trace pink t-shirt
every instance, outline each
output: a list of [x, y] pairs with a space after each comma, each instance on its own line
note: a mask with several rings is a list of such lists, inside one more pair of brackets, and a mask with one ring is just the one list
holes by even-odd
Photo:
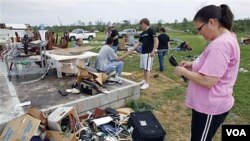
[[228, 111], [233, 107], [234, 103], [234, 99], [232, 95], [234, 85], [236, 81], [239, 67], [240, 59], [240, 49], [235, 35], [229, 32], [226, 32], [221, 35], [211, 42], [207, 47], [202, 53], [193, 63], [192, 71], [197, 72], [204, 75], [218, 77], [219, 81], [211, 88], [207, 88], [191, 81], [189, 83], [187, 91], [186, 100], [186, 106], [195, 110], [199, 112], [212, 115], [216, 115], [224, 113]]

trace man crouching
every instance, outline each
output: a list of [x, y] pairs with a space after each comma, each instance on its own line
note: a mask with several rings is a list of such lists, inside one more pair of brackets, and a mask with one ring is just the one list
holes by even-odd
[[105, 72], [107, 74], [108, 74], [114, 70], [115, 68], [115, 70], [119, 77], [120, 75], [121, 77], [121, 73], [123, 69], [124, 63], [123, 61], [133, 50], [127, 52], [123, 55], [119, 57], [117, 55], [113, 49], [112, 48], [113, 44], [113, 40], [110, 36], [108, 39], [107, 37], [106, 43], [101, 49], [99, 52], [99, 54], [96, 61], [95, 67], [98, 71]]

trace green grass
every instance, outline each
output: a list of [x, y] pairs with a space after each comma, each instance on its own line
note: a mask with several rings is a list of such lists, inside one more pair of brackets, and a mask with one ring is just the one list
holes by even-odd
[[[250, 81], [250, 72], [246, 73], [240, 73], [238, 74], [238, 78], [236, 84], [234, 88], [235, 105], [232, 111], [240, 116], [243, 116], [244, 120], [250, 123], [250, 89], [249, 85]], [[170, 33], [170, 37], [173, 38], [178, 38], [187, 41], [193, 49], [192, 51], [188, 52], [176, 52], [172, 51], [171, 54], [172, 54], [176, 57], [177, 61], [185, 60], [185, 56], [191, 55], [192, 56], [199, 55], [203, 50], [206, 44], [206, 42], [202, 37], [198, 35], [194, 35], [177, 33]], [[181, 87], [175, 88], [177, 87], [165, 91], [158, 95], [160, 95], [159, 99], [163, 100], [163, 101], [167, 99], [180, 99], [179, 94], [182, 93], [184, 94], [186, 88], [185, 87]], [[240, 67], [241, 67], [250, 71], [250, 45], [246, 46], [241, 46], [241, 58]], [[125, 68], [124, 66], [124, 71], [139, 71], [139, 57], [136, 55], [133, 56], [135, 57], [126, 59]], [[168, 57], [166, 57], [165, 60], [166, 70], [162, 73], [165, 75], [169, 77], [178, 82], [181, 81], [180, 79], [173, 74], [173, 69], [168, 62]], [[155, 69], [153, 70], [158, 70], [159, 63], [157, 58], [155, 58], [154, 64], [153, 68]], [[151, 103], [151, 104], [156, 106], [157, 107], [161, 101], [155, 100], [156, 101]], [[168, 94], [171, 93], [170, 95]]]
[[[166, 69], [163, 73], [159, 72], [159, 65], [157, 57], [155, 57], [153, 69], [157, 72], [169, 77], [169, 78], [173, 79], [176, 83], [180, 83], [182, 85], [168, 89], [164, 90], [159, 93], [154, 94], [143, 91], [141, 93], [141, 98], [139, 103], [143, 102], [149, 105], [152, 109], [156, 110], [156, 114], [160, 112], [164, 113], [164, 116], [157, 116], [165, 129], [166, 129], [168, 136], [166, 140], [174, 140], [178, 139], [183, 140], [188, 140], [188, 135], [190, 134], [190, 130], [191, 110], [185, 109], [184, 102], [185, 98], [186, 86], [181, 79], [173, 74], [173, 68], [168, 62], [168, 57], [165, 57], [165, 63]], [[231, 111], [231, 114], [227, 118], [225, 122], [227, 124], [250, 124], [250, 86], [249, 88], [250, 81], [250, 72], [246, 73], [239, 72], [233, 94], [235, 99], [235, 104]], [[176, 58], [178, 62], [187, 59], [184, 57], [190, 55], [192, 56], [196, 56], [200, 54], [203, 50], [206, 44], [206, 42], [201, 36], [197, 35], [192, 35], [177, 33], [170, 33], [170, 38], [179, 38], [188, 42], [193, 49], [192, 51], [188, 52], [175, 52], [173, 51], [169, 54], [173, 54]], [[240, 67], [241, 67], [250, 71], [250, 45], [246, 46], [241, 46], [241, 58]], [[139, 66], [139, 55], [133, 55], [133, 57], [125, 59], [125, 64], [124, 71], [132, 72], [136, 71], [140, 71]], [[214, 137], [214, 141], [218, 141], [221, 140], [221, 133], [219, 129], [218, 132]], [[164, 107], [172, 107], [170, 108], [164, 111]], [[174, 115], [176, 115], [170, 118], [167, 117]], [[164, 85], [170, 85], [168, 84], [161, 84]], [[171, 121], [165, 121], [169, 119]]]
[[[234, 94], [233, 94], [235, 98], [235, 105], [233, 109], [234, 112], [239, 112], [250, 124], [250, 90], [249, 86], [250, 80], [250, 72], [246, 73], [239, 73], [238, 78], [236, 84], [234, 88]], [[240, 67], [245, 69], [250, 70], [250, 47], [249, 45], [247, 46], [241, 46], [241, 58]]]
[[[167, 132], [167, 136], [166, 140], [189, 140], [190, 132], [191, 110], [186, 109], [184, 104], [186, 88], [187, 85], [183, 82], [181, 78], [174, 75], [173, 70], [174, 69], [168, 62], [169, 54], [165, 59], [165, 64], [166, 68], [164, 72], [159, 72], [159, 66], [158, 59], [159, 58], [155, 57], [153, 68], [153, 73], [158, 73], [162, 76], [171, 78], [173, 82], [167, 83], [162, 83], [161, 77], [157, 78], [154, 78], [158, 85], [164, 85], [164, 87], [168, 87], [170, 85], [174, 86], [162, 90], [152, 91], [152, 87], [151, 85], [151, 90], [141, 91], [141, 97], [137, 102], [139, 109], [148, 109], [153, 110], [156, 116], [159, 120], [166, 131]], [[238, 78], [235, 86], [233, 95], [235, 99], [235, 104], [225, 122], [228, 124], [250, 124], [250, 86], [249, 88], [250, 80], [250, 72], [246, 73], [238, 73]], [[196, 56], [200, 54], [204, 49], [204, 48], [207, 43], [201, 36], [197, 35], [177, 33], [169, 33], [171, 39], [178, 38], [187, 41], [193, 50], [188, 52], [178, 52], [172, 51], [170, 54], [174, 55], [178, 62], [182, 61], [187, 59], [186, 56]], [[133, 54], [125, 59], [125, 65], [123, 71], [128, 72], [135, 72], [133, 73], [141, 72], [139, 65], [140, 59], [138, 54]], [[240, 67], [246, 69], [250, 71], [250, 45], [246, 46], [241, 46], [241, 58]], [[95, 48], [91, 51], [98, 52], [105, 38], [104, 33], [97, 33], [97, 38], [96, 38], [88, 44], [83, 45], [86, 46], [91, 46]], [[221, 130], [218, 130], [214, 138], [214, 141], [218, 141], [221, 140]], [[238, 40], [242, 37], [248, 37], [243, 33], [238, 34]], [[156, 89], [162, 89], [157, 86], [153, 86], [155, 90]], [[132, 102], [128, 101], [128, 106], [132, 106]], [[68, 47], [72, 47], [72, 42], [70, 42]], [[177, 46], [175, 44], [171, 44], [172, 48]], [[119, 56], [124, 52], [118, 52]], [[90, 59], [94, 62], [94, 58]]]
[[[236, 84], [234, 88], [235, 105], [232, 110], [233, 113], [241, 117], [243, 121], [246, 121], [249, 125], [250, 123], [250, 86], [249, 88], [250, 80], [250, 72], [246, 73], [239, 73], [238, 78]], [[159, 106], [167, 100], [184, 100], [185, 93], [186, 89], [186, 86], [181, 83], [181, 79], [173, 74], [173, 68], [168, 62], [168, 57], [165, 57], [166, 70], [160, 74], [162, 74], [171, 78], [177, 83], [179, 83], [184, 86], [176, 87], [169, 89], [163, 91], [155, 97], [155, 100], [151, 101], [145, 101], [146, 103], [149, 102], [150, 105], [155, 108], [159, 108]], [[199, 35], [186, 34], [178, 33], [169, 33], [171, 39], [176, 38], [187, 41], [193, 50], [189, 52], [177, 52], [173, 51], [169, 54], [173, 54], [176, 57], [177, 61], [185, 60], [187, 55], [195, 56], [199, 55], [203, 50], [207, 42]], [[125, 62], [124, 71], [129, 72], [135, 72], [140, 71], [139, 66], [139, 54], [134, 54], [126, 58]], [[250, 45], [246, 46], [241, 46], [241, 58], [240, 67], [241, 67], [250, 71]], [[97, 33], [97, 37], [86, 46], [92, 46], [96, 48], [92, 50], [98, 53], [101, 44], [95, 41], [104, 41], [105, 37], [104, 33]], [[159, 71], [159, 66], [158, 59], [156, 56], [155, 58], [153, 70]], [[246, 35], [241, 32], [238, 36], [238, 40], [242, 37], [246, 37]], [[176, 47], [173, 44], [172, 47]], [[144, 94], [142, 91], [142, 95]]]

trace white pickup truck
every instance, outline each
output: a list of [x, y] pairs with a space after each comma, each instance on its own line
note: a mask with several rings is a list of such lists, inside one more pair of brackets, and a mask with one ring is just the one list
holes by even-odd
[[69, 37], [70, 41], [75, 40], [79, 38], [91, 40], [96, 37], [96, 33], [87, 31], [82, 29], [74, 29], [73, 31], [69, 33]]
[[125, 29], [122, 31], [118, 32], [119, 36], [119, 38], [122, 38], [126, 35], [130, 34], [134, 36], [136, 38], [138, 38], [141, 32], [139, 32], [135, 29], [129, 28], [130, 29]]

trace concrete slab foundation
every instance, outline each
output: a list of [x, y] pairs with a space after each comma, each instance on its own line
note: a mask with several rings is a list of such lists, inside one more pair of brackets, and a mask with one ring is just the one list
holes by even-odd
[[10, 82], [7, 77], [6, 68], [4, 62], [0, 62], [0, 134], [6, 123], [7, 122], [25, 113], [30, 106], [22, 107], [17, 107], [16, 105], [24, 102], [31, 101], [32, 106], [36, 107], [41, 110], [47, 113], [51, 112], [58, 107], [63, 106], [74, 106], [76, 109], [79, 115], [81, 115], [87, 111], [95, 110], [93, 109], [97, 108], [101, 108], [103, 109], [108, 107], [117, 108], [125, 106], [129, 99], [138, 99], [140, 96], [140, 85], [132, 81], [128, 80], [122, 78], [123, 82], [122, 85], [118, 84], [105, 86], [110, 93], [106, 94], [102, 93], [97, 95], [92, 96], [85, 94], [70, 94], [67, 96], [62, 96], [58, 93], [58, 89], [63, 88], [63, 89], [70, 88], [71, 84], [73, 84], [77, 76], [65, 76], [60, 79], [57, 78], [56, 71], [50, 71], [44, 80], [40, 80], [36, 82], [26, 84], [22, 84], [22, 82], [37, 79], [41, 75], [23, 75], [18, 77], [12, 77], [12, 81]]

